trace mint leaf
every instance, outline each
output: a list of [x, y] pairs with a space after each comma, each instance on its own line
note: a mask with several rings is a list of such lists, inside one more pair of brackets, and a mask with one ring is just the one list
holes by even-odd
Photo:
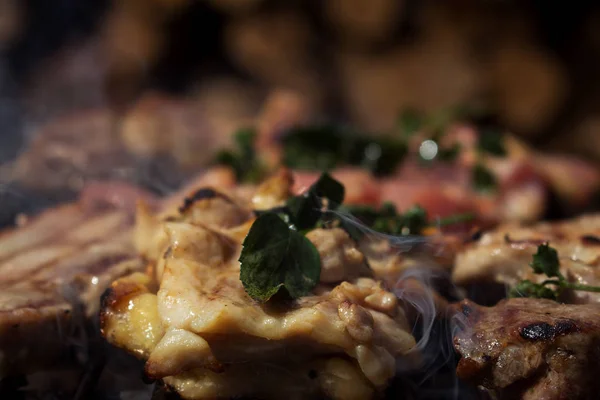
[[289, 229], [286, 223], [277, 215], [273, 213], [265, 213], [258, 217], [251, 228], [243, 243], [243, 248], [239, 259], [240, 263], [240, 279], [247, 293], [254, 299], [260, 302], [266, 302], [279, 291], [284, 288], [292, 298], [298, 298], [308, 294], [319, 282], [321, 266], [319, 253], [313, 244], [305, 237], [297, 231]]
[[327, 198], [327, 208], [334, 211], [343, 201], [345, 193], [345, 189], [343, 185], [326, 173], [323, 173], [319, 179], [303, 194], [290, 198], [287, 202], [287, 206], [293, 223], [299, 230], [303, 230], [313, 228], [321, 218], [324, 205], [322, 200]]

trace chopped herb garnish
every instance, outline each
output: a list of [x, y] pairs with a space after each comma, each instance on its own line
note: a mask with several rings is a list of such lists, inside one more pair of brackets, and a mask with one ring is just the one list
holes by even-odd
[[420, 234], [423, 230], [428, 225], [427, 216], [427, 211], [418, 205], [416, 205], [406, 210], [402, 217], [402, 227], [400, 233], [413, 235]]
[[240, 278], [247, 293], [254, 299], [261, 302], [266, 302], [283, 287], [292, 298], [297, 298], [308, 294], [319, 282], [321, 267], [320, 256], [314, 245], [302, 234], [292, 229], [277, 215], [273, 213], [267, 213], [257, 217], [243, 243], [243, 248], [239, 259], [240, 263]]
[[389, 137], [377, 137], [359, 132], [337, 125], [330, 124], [328, 125], [300, 126], [290, 129], [282, 139], [283, 155], [283, 163], [289, 167], [307, 170], [325, 170], [344, 165], [350, 165], [361, 166], [377, 175], [384, 175], [391, 174], [404, 156], [407, 150], [406, 143], [402, 140]]
[[451, 146], [446, 148], [443, 147], [438, 150], [438, 155], [437, 153], [436, 159], [446, 162], [451, 162], [455, 160], [458, 156], [460, 152], [461, 148], [461, 147], [460, 143], [455, 143]]
[[306, 170], [328, 170], [344, 163], [344, 159], [349, 152], [348, 143], [343, 138], [350, 135], [349, 130], [337, 125], [316, 125], [312, 126], [301, 126], [290, 129], [282, 139], [283, 155], [283, 163], [287, 166], [294, 168]]
[[475, 214], [471, 213], [464, 213], [460, 214], [454, 214], [447, 217], [441, 218], [437, 221], [437, 226], [447, 226], [462, 223], [469, 222], [475, 219]]
[[518, 283], [509, 293], [509, 297], [526, 297], [545, 298], [557, 300], [564, 290], [576, 290], [600, 293], [600, 287], [569, 282], [560, 271], [560, 263], [557, 251], [546, 243], [538, 246], [537, 251], [533, 256], [533, 260], [530, 265], [536, 275], [545, 275], [549, 278], [557, 278], [555, 279], [547, 279], [540, 283], [535, 283], [528, 280], [524, 280]]
[[475, 189], [482, 192], [489, 192], [495, 190], [497, 183], [496, 178], [491, 171], [481, 164], [476, 164], [472, 172], [472, 178]]
[[504, 145], [504, 138], [501, 131], [493, 128], [481, 128], [478, 144], [478, 150], [483, 152], [498, 156], [505, 156], [507, 153], [506, 149]]
[[513, 287], [509, 293], [509, 297], [523, 297], [542, 298], [554, 300], [557, 300], [557, 293], [552, 289], [545, 286], [541, 284], [537, 284], [528, 280], [523, 280]]
[[401, 112], [398, 118], [398, 129], [403, 138], [409, 138], [419, 131], [423, 127], [424, 120], [423, 116], [414, 110], [410, 109], [406, 109]]
[[229, 166], [233, 169], [238, 180], [244, 182], [257, 182], [265, 176], [266, 169], [258, 158], [254, 147], [254, 143], [256, 138], [256, 131], [250, 128], [241, 129], [235, 133], [234, 138], [236, 150], [224, 150], [218, 153], [216, 157], [216, 163]]
[[[425, 228], [432, 226], [444, 226], [471, 221], [474, 217], [472, 213], [454, 215], [438, 220], [429, 221], [426, 210], [417, 205], [410, 208], [402, 214], [398, 213], [394, 205], [390, 203], [384, 203], [379, 210], [369, 206], [342, 206], [341, 211], [349, 214], [358, 219], [361, 223], [374, 230], [381, 233], [393, 235], [421, 235]], [[358, 239], [362, 236], [362, 231], [356, 233], [354, 229], [350, 234], [353, 238]], [[340, 224], [348, 231], [345, 226], [353, 226], [342, 219]]]

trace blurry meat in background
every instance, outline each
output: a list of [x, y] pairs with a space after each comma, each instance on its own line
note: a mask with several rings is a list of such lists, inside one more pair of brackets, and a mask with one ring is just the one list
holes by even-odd
[[[493, 111], [495, 119], [536, 150], [497, 161], [505, 193], [525, 194], [536, 201], [521, 207], [535, 219], [541, 217], [550, 185], [566, 203], [582, 203], [590, 197], [591, 187], [598, 183], [598, 172], [582, 161], [545, 157], [544, 150], [568, 152], [600, 162], [600, 7], [591, 1], [557, 5], [542, 1], [404, 0], [112, 0], [0, 0], [0, 226], [13, 224], [18, 213], [32, 214], [52, 204], [74, 200], [83, 189], [82, 199], [107, 194], [118, 196], [119, 181], [128, 181], [158, 194], [170, 193], [208, 164], [218, 149], [231, 145], [233, 131], [241, 127], [257, 126], [259, 147], [270, 158], [277, 159], [276, 131], [300, 121], [329, 120], [347, 122], [367, 131], [384, 132], [393, 128], [402, 109], [430, 112], [465, 104], [482, 104]], [[383, 186], [382, 195], [406, 201], [397, 207], [405, 208], [418, 199], [431, 209], [463, 204], [439, 195], [442, 179], [435, 178], [436, 169], [413, 168]], [[361, 175], [348, 174], [349, 187], [363, 201], [374, 179], [363, 170]], [[487, 214], [499, 219], [498, 205], [520, 218], [508, 196], [492, 201]], [[467, 167], [458, 170], [465, 182], [457, 196], [467, 204], [474, 202]], [[122, 365], [116, 374], [131, 385], [130, 373]], [[441, 164], [440, 176], [457, 172]], [[458, 179], [448, 178], [450, 190]]]
[[269, 93], [280, 88], [292, 90], [307, 99], [314, 117], [324, 116], [353, 123], [370, 131], [386, 131], [393, 126], [401, 109], [435, 111], [448, 107], [476, 102], [488, 106], [502, 124], [537, 147], [570, 152], [600, 160], [600, 89], [596, 73], [600, 64], [600, 32], [594, 22], [600, 18], [600, 8], [588, 1], [561, 7], [537, 1], [515, 2], [355, 0], [341, 1], [216, 0], [197, 2], [186, 0], [62, 1], [57, 2], [0, 0], [0, 150], [2, 199], [9, 205], [6, 218], [12, 218], [14, 207], [29, 211], [22, 198], [49, 200], [74, 196], [87, 179], [124, 179], [144, 184], [161, 193], [174, 189], [183, 178], [202, 168], [218, 148], [228, 145], [231, 131], [251, 120]]

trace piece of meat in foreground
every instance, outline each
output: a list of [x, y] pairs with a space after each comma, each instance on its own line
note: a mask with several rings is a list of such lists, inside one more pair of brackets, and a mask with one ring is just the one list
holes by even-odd
[[88, 322], [98, 312], [99, 296], [112, 280], [143, 268], [145, 263], [136, 255], [130, 233], [133, 222], [133, 211], [113, 203], [118, 197], [117, 189], [129, 196], [134, 189], [124, 191], [125, 185], [111, 185], [113, 193], [104, 192], [100, 195], [96, 190], [86, 191], [79, 202], [47, 210], [38, 216], [30, 218], [19, 226], [0, 234], [0, 378], [10, 375], [25, 374], [64, 362], [68, 365], [71, 361], [67, 355], [70, 347], [76, 339], [73, 334]]
[[[109, 342], [146, 360], [145, 374], [154, 379], [161, 379], [184, 399], [236, 398], [248, 396], [266, 399], [310, 399], [325, 395], [333, 399], [369, 399], [381, 392], [396, 372], [396, 359], [411, 357], [415, 342], [404, 313], [395, 295], [373, 278], [364, 256], [345, 232], [338, 228], [313, 230], [306, 235], [315, 245], [323, 261], [320, 283], [310, 294], [290, 302], [258, 303], [248, 296], [240, 280], [239, 258], [243, 240], [254, 219], [252, 208], [270, 208], [285, 200], [291, 193], [291, 177], [278, 176], [279, 184], [272, 181], [260, 186], [250, 201], [235, 188], [226, 193], [206, 188], [198, 191], [173, 215], [161, 220], [141, 210], [139, 222], [146, 228], [139, 231], [138, 248], [153, 262], [154, 274], [136, 274], [117, 280], [103, 299], [101, 319], [102, 332]], [[158, 280], [158, 291], [152, 289], [152, 279]]]
[[579, 305], [566, 305], [543, 299], [517, 298], [503, 301], [493, 307], [482, 307], [468, 300], [456, 304], [454, 346], [461, 357], [457, 369], [457, 376], [489, 389], [498, 399], [557, 400], [597, 399], [600, 388], [598, 377], [600, 370], [600, 305], [595, 304]]
[[[541, 275], [535, 275], [529, 264], [539, 244], [547, 243], [558, 252], [562, 274], [571, 282], [596, 286], [600, 283], [600, 214], [588, 214], [569, 220], [554, 222], [544, 222], [527, 226], [516, 224], [506, 224], [482, 235], [478, 240], [467, 245], [457, 256], [453, 273], [453, 280], [458, 284], [478, 284], [484, 282], [494, 282], [511, 286], [526, 278], [539, 283], [548, 277]], [[596, 293], [577, 291], [565, 291], [561, 300], [571, 303], [581, 303], [600, 302], [600, 295]]]

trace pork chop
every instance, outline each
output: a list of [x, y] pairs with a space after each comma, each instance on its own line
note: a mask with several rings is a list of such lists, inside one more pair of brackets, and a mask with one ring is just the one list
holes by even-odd
[[130, 232], [133, 222], [133, 213], [125, 208], [119, 208], [89, 196], [83, 196], [86, 200], [48, 210], [37, 216], [21, 221], [19, 227], [0, 233], [0, 377], [21, 373], [28, 373], [66, 359], [65, 355], [69, 346], [69, 336], [73, 329], [97, 313], [100, 294], [111, 281], [121, 276], [143, 268], [145, 262], [135, 254]]

